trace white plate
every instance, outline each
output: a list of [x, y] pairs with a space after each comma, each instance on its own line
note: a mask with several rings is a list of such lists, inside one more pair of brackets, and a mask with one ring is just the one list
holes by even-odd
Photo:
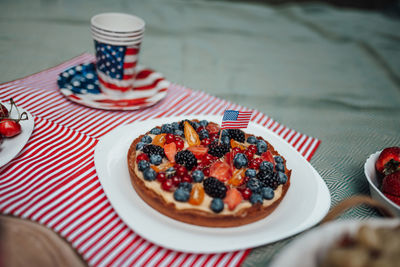
[[[6, 164], [18, 155], [18, 154], [23, 148], [28, 141], [32, 133], [34, 126], [34, 120], [31, 114], [25, 110], [18, 106], [20, 113], [25, 111], [28, 115], [28, 120], [20, 120], [21, 129], [21, 133], [15, 137], [9, 138], [3, 138], [3, 142], [0, 146], [0, 167]], [[17, 118], [18, 114], [14, 106], [12, 112], [9, 117], [13, 118]], [[10, 108], [10, 104], [6, 103], [1, 103], [9, 110]]]
[[[216, 253], [243, 249], [263, 245], [294, 235], [311, 227], [320, 221], [326, 214], [330, 206], [330, 195], [327, 187], [323, 180], [311, 165], [293, 148], [274, 133], [254, 123], [250, 123], [246, 131], [263, 137], [267, 140], [286, 158], [288, 168], [292, 169], [291, 185], [285, 197], [275, 211], [265, 219], [244, 226], [227, 228], [213, 228], [196, 226], [180, 222], [165, 216], [148, 206], [136, 193], [131, 184], [127, 163], [127, 152], [132, 141], [138, 136], [163, 123], [178, 121], [189, 117], [171, 117], [161, 119], [149, 120], [119, 127], [110, 132], [101, 138], [95, 149], [95, 165], [99, 179], [112, 205], [123, 221], [137, 233], [146, 239], [163, 247], [185, 252], [202, 253]], [[221, 116], [196, 116], [199, 120], [204, 119], [220, 123]]]
[[331, 222], [316, 228], [299, 237], [288, 245], [278, 254], [274, 257], [269, 266], [272, 267], [318, 267], [318, 261], [321, 261], [327, 250], [341, 237], [346, 233], [353, 234], [357, 231], [360, 226], [365, 224], [374, 227], [390, 227], [400, 225], [400, 219], [370, 219], [365, 221], [355, 220], [348, 220]]
[[379, 151], [369, 156], [364, 166], [364, 172], [366, 177], [369, 184], [370, 191], [371, 197], [381, 203], [397, 216], [400, 217], [400, 206], [393, 202], [384, 195], [379, 189], [379, 185], [377, 173], [375, 167], [375, 163], [379, 157], [381, 151]]

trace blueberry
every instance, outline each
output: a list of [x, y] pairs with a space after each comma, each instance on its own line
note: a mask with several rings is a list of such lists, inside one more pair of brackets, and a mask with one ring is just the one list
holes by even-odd
[[246, 176], [250, 178], [252, 178], [256, 177], [257, 172], [255, 171], [257, 170], [251, 169], [247, 169], [245, 173]]
[[264, 199], [269, 200], [273, 199], [274, 197], [274, 190], [270, 187], [263, 187], [261, 190], [261, 194]]
[[188, 201], [190, 196], [190, 192], [189, 192], [183, 188], [177, 188], [174, 193], [173, 195], [175, 200], [179, 201], [180, 202], [186, 202]]
[[142, 142], [138, 142], [136, 146], [136, 150], [142, 150], [143, 148], [146, 144]]
[[227, 136], [222, 136], [221, 139], [221, 143], [229, 146], [230, 144], [230, 140], [229, 136], [225, 135]]
[[224, 204], [222, 199], [218, 198], [214, 198], [211, 202], [210, 207], [213, 212], [217, 213], [221, 212], [224, 208]]
[[278, 183], [281, 184], [285, 184], [287, 182], [288, 178], [285, 173], [281, 172], [278, 172], [277, 175], [278, 179]]
[[203, 181], [204, 177], [204, 173], [200, 170], [195, 170], [194, 172], [193, 170], [192, 177], [194, 182], [198, 182], [199, 183]]
[[161, 128], [161, 132], [164, 133], [173, 133], [173, 128], [171, 124], [163, 124]]
[[156, 179], [156, 177], [157, 173], [151, 168], [147, 168], [143, 173], [144, 179], [148, 181], [152, 181]]
[[242, 154], [243, 153], [239, 153], [237, 154], [236, 154], [233, 160], [233, 163], [236, 168], [239, 169], [243, 167], [246, 167], [248, 163], [248, 161], [246, 155]]
[[250, 197], [250, 202], [253, 204], [259, 203], [261, 204], [263, 203], [263, 199], [262, 195], [257, 193], [253, 193]]
[[174, 167], [171, 167], [169, 168], [165, 171], [167, 176], [167, 177], [175, 175], [176, 171]]
[[247, 138], [247, 142], [250, 144], [256, 144], [257, 142], [257, 138], [254, 136], [250, 136]]
[[209, 133], [206, 129], [202, 129], [202, 131], [201, 129], [199, 133], [198, 133], [200, 140], [202, 140], [206, 138], [209, 138]]
[[162, 162], [162, 157], [160, 155], [156, 154], [151, 154], [150, 157], [150, 163], [156, 165], [160, 165]]
[[173, 122], [171, 125], [174, 130], [179, 130], [179, 124], [177, 122]]
[[190, 193], [192, 189], [192, 184], [188, 182], [181, 182], [180, 184], [179, 182], [178, 188], [181, 188], [189, 192]]
[[273, 171], [273, 164], [271, 162], [267, 161], [262, 161], [264, 162], [261, 162], [259, 169], [262, 171], [268, 172]]
[[202, 120], [199, 122], [200, 126], [206, 127], [208, 125], [208, 121], [206, 120]]
[[282, 158], [279, 156], [275, 156], [274, 159], [276, 163], [283, 163], [284, 162]]
[[152, 134], [156, 135], [161, 134], [161, 129], [156, 127], [154, 128], [149, 132]]
[[282, 163], [277, 163], [275, 166], [275, 170], [279, 172], [284, 172], [285, 170], [284, 164]]
[[184, 132], [182, 130], [176, 129], [178, 130], [174, 130], [174, 135], [180, 136], [183, 137], [184, 136]]
[[142, 161], [139, 161], [138, 165], [138, 169], [143, 172], [145, 170], [149, 168], [150, 168], [150, 164], [149, 162], [145, 160], [140, 160]]
[[148, 135], [146, 135], [142, 137], [141, 142], [148, 144], [150, 144], [152, 142], [152, 138]]
[[268, 147], [265, 141], [263, 140], [258, 140], [256, 145], [257, 147], [257, 153], [255, 154], [260, 155], [263, 153], [267, 151]]
[[194, 121], [192, 121], [192, 125], [195, 130], [198, 130], [196, 129], [200, 127], [200, 124], [198, 122]]
[[262, 185], [261, 181], [256, 178], [250, 178], [248, 182], [247, 183], [247, 187], [254, 193], [259, 193], [261, 189]]

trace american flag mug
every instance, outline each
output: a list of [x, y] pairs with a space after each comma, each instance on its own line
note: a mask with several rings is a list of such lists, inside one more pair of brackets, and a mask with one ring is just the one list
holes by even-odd
[[102, 13], [91, 18], [91, 32], [94, 39], [96, 59], [96, 69], [98, 76], [100, 87], [102, 91], [111, 97], [117, 99], [126, 98], [134, 92], [134, 84], [141, 42], [143, 37], [145, 24], [143, 20], [135, 16], [121, 13]]

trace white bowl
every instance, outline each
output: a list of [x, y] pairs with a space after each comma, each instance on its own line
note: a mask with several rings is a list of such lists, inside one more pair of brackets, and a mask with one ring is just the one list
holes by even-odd
[[317, 267], [319, 262], [323, 259], [326, 253], [331, 246], [346, 233], [355, 234], [361, 225], [366, 225], [373, 227], [394, 227], [400, 224], [400, 219], [396, 218], [397, 219], [379, 219], [357, 220], [351, 220], [335, 221], [321, 225], [302, 235], [297, 238], [281, 250], [272, 260], [269, 266], [272, 267]]
[[364, 166], [364, 169], [365, 175], [369, 184], [370, 191], [371, 197], [379, 202], [389, 209], [393, 214], [399, 217], [400, 217], [400, 206], [393, 202], [384, 195], [379, 189], [379, 185], [378, 176], [375, 167], [375, 163], [380, 155], [381, 151], [379, 151], [369, 156]]

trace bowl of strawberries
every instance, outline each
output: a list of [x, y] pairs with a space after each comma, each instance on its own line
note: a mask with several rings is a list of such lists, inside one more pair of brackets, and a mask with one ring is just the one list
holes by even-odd
[[370, 193], [373, 198], [384, 205], [397, 216], [400, 217], [400, 147], [388, 147], [380, 151], [376, 152], [369, 157], [366, 162], [364, 168], [365, 175], [369, 183]]

